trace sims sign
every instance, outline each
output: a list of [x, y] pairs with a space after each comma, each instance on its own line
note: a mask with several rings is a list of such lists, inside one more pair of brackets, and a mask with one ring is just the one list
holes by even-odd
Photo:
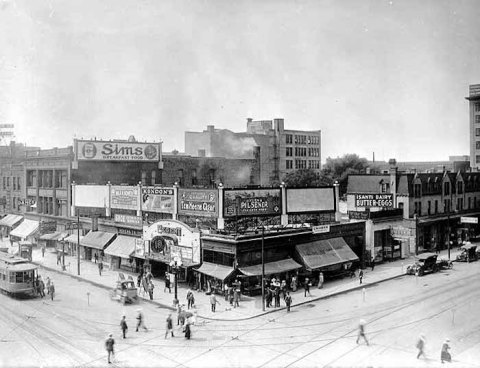
[[160, 161], [161, 155], [159, 143], [120, 142], [116, 141], [103, 141], [81, 140], [75, 140], [75, 151], [77, 159], [86, 161], [90, 160], [115, 161]]

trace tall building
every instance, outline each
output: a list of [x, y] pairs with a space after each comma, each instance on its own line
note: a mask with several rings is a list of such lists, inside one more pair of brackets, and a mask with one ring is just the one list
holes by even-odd
[[480, 168], [480, 84], [475, 85], [470, 85], [469, 90], [469, 96], [465, 98], [469, 101], [470, 132], [470, 166], [473, 168]]
[[212, 125], [208, 125], [206, 130], [202, 132], [185, 132], [185, 152], [191, 155], [232, 158], [252, 158], [256, 154], [260, 155], [261, 185], [266, 186], [280, 183], [287, 173], [300, 169], [311, 169], [320, 174], [321, 166], [321, 130], [315, 130], [309, 131], [285, 129], [284, 124], [284, 119], [262, 120], [256, 121], [248, 117], [247, 122], [247, 131], [238, 133], [225, 129], [217, 129]]

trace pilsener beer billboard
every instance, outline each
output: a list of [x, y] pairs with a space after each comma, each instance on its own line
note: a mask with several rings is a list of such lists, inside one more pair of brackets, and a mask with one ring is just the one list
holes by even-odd
[[393, 194], [355, 194], [355, 207], [372, 207], [393, 208]]
[[280, 189], [273, 189], [231, 190], [226, 189], [224, 192], [224, 217], [243, 216], [279, 215], [281, 214], [281, 208]]
[[75, 152], [77, 160], [90, 161], [94, 160], [111, 161], [159, 161], [161, 158], [160, 143], [154, 143], [126, 142], [113, 141], [75, 140]]

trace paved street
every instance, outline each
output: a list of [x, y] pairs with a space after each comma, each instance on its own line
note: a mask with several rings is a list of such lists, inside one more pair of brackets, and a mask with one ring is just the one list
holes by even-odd
[[[55, 280], [57, 292], [55, 299], [36, 299], [16, 300], [1, 294], [0, 299], [4, 311], [0, 318], [0, 339], [3, 350], [1, 366], [106, 366], [106, 358], [103, 342], [109, 331], [114, 333], [117, 354], [114, 366], [217, 367], [287, 367], [336, 366], [432, 367], [439, 366], [440, 347], [444, 338], [450, 337], [454, 362], [448, 365], [454, 367], [476, 367], [480, 359], [479, 347], [480, 335], [478, 327], [480, 262], [470, 263], [455, 263], [454, 269], [418, 278], [411, 276], [398, 277], [363, 289], [358, 289], [329, 298], [298, 305], [288, 314], [283, 310], [239, 321], [205, 318], [199, 317], [190, 341], [185, 340], [180, 330], [175, 330], [176, 338], [164, 340], [165, 319], [169, 310], [156, 303], [142, 302], [138, 305], [123, 305], [110, 299], [107, 289], [58, 272], [42, 270], [41, 274]], [[416, 360], [415, 340], [422, 331], [427, 337], [427, 359]], [[355, 344], [357, 324], [361, 317], [367, 321], [366, 333], [371, 345]], [[140, 306], [145, 314], [148, 331], [135, 332], [135, 310]], [[126, 315], [129, 328], [127, 340], [122, 340], [119, 325], [122, 314]]]

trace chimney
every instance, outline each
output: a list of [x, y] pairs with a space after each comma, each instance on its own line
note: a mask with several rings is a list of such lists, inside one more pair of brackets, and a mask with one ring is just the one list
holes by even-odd
[[284, 119], [278, 118], [276, 119], [274, 119], [274, 130], [280, 132], [284, 131]]
[[394, 159], [390, 159], [389, 161], [390, 169], [389, 167], [390, 183], [390, 193], [392, 194], [393, 200], [393, 208], [397, 208], [397, 178], [398, 168], [396, 165], [396, 160]]
[[247, 124], [252, 122], [254, 120], [251, 118], [247, 118]]
[[213, 133], [215, 128], [214, 125], [207, 125], [207, 132], [212, 133]]

